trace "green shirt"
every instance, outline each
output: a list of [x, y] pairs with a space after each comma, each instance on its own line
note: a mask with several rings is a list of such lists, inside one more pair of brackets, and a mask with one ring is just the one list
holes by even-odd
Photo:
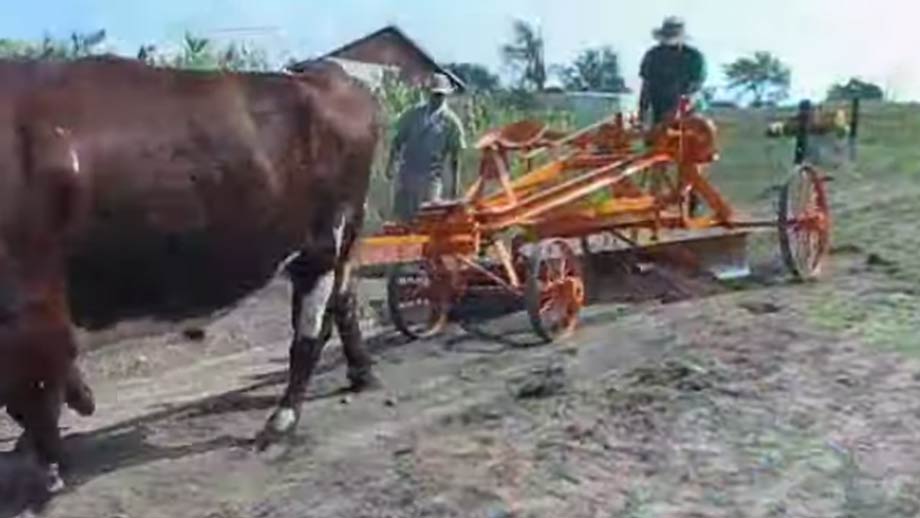
[[433, 111], [428, 103], [423, 103], [412, 108], [400, 117], [397, 133], [393, 143], [393, 151], [400, 154], [401, 161], [397, 178], [404, 188], [416, 188], [425, 189], [432, 182], [441, 180], [445, 172], [447, 159], [458, 154], [465, 146], [465, 137], [459, 117], [445, 103]]
[[652, 48], [644, 55], [640, 69], [640, 75], [645, 83], [647, 99], [657, 122], [665, 114], [676, 109], [681, 95], [691, 94], [700, 90], [705, 79], [706, 74], [705, 61], [702, 54], [695, 48], [687, 45], [666, 45], [662, 44]]

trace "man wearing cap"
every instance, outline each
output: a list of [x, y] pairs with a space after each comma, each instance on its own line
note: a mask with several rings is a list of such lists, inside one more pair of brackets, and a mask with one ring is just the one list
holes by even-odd
[[676, 111], [681, 95], [693, 96], [700, 92], [705, 78], [705, 62], [701, 52], [686, 43], [684, 22], [676, 17], [667, 17], [661, 27], [653, 30], [653, 36], [659, 43], [645, 54], [641, 63], [640, 74], [643, 82], [640, 97], [640, 120], [646, 121], [650, 110], [653, 123], [658, 123], [666, 119]]
[[393, 140], [387, 169], [387, 177], [393, 180], [393, 170], [397, 168], [394, 208], [396, 219], [405, 222], [412, 218], [422, 203], [438, 200], [442, 197], [443, 180], [449, 179], [452, 190], [452, 199], [458, 196], [459, 164], [460, 151], [465, 147], [465, 137], [459, 117], [449, 107], [445, 99], [453, 90], [450, 80], [444, 74], [435, 74], [428, 101], [409, 109], [400, 117], [396, 135]]

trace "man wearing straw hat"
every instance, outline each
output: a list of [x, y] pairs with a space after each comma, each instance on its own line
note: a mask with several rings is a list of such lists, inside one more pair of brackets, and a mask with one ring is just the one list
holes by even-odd
[[398, 167], [394, 208], [396, 218], [401, 222], [410, 221], [422, 203], [441, 199], [444, 178], [449, 178], [453, 197], [457, 196], [460, 152], [465, 146], [465, 138], [459, 117], [449, 107], [445, 98], [454, 91], [450, 81], [444, 74], [435, 74], [430, 88], [428, 101], [408, 110], [400, 117], [396, 135], [392, 143], [386, 177], [393, 180], [393, 170]]
[[685, 26], [683, 21], [676, 17], [667, 17], [661, 26], [653, 31], [653, 36], [659, 43], [644, 55], [640, 69], [642, 84], [639, 109], [640, 120], [646, 121], [650, 110], [653, 123], [662, 122], [676, 111], [681, 95], [694, 96], [700, 92], [705, 78], [705, 61], [701, 52], [686, 43]]

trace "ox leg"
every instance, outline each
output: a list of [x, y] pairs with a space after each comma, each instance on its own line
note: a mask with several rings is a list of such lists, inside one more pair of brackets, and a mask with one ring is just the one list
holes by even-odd
[[357, 297], [357, 283], [351, 273], [350, 257], [357, 242], [364, 213], [363, 208], [354, 213], [353, 217], [345, 229], [342, 250], [339, 256], [336, 269], [336, 290], [330, 307], [342, 345], [344, 355], [347, 363], [348, 375], [352, 391], [357, 392], [380, 388], [382, 384], [372, 371], [373, 361], [363, 344], [363, 339], [359, 324]]
[[291, 431], [299, 419], [299, 411], [310, 379], [320, 359], [322, 352], [331, 330], [330, 322], [325, 313], [334, 289], [334, 272], [329, 270], [323, 273], [306, 278], [294, 279], [294, 299], [292, 303], [292, 316], [294, 331], [294, 338], [290, 347], [288, 384], [279, 406], [271, 420], [271, 431], [278, 433], [286, 433]]
[[23, 432], [16, 444], [16, 451], [34, 456], [36, 461], [49, 471], [49, 490], [56, 492], [64, 487], [59, 471], [63, 458], [63, 443], [59, 428], [59, 420], [64, 402], [64, 386], [44, 384], [40, 386], [33, 386], [17, 395], [7, 409], [10, 416], [23, 428]]
[[303, 251], [289, 264], [287, 269], [293, 285], [292, 316], [292, 325], [294, 333], [289, 355], [289, 379], [284, 395], [265, 428], [263, 439], [269, 439], [274, 436], [291, 432], [299, 420], [300, 409], [307, 386], [331, 332], [331, 323], [327, 311], [336, 288], [336, 264], [342, 243], [345, 224], [343, 217], [332, 228], [331, 234], [322, 235], [314, 247]]
[[357, 313], [357, 295], [355, 283], [349, 275], [349, 265], [344, 261], [339, 265], [337, 278], [339, 286], [330, 307], [342, 345], [343, 351], [347, 364], [348, 372], [347, 376], [351, 384], [351, 390], [357, 392], [379, 388], [382, 384], [372, 371], [373, 360], [364, 346]]

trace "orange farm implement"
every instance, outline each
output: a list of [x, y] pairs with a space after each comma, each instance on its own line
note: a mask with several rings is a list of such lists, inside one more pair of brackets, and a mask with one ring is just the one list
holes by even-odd
[[746, 236], [756, 230], [778, 231], [783, 260], [793, 275], [803, 280], [818, 276], [829, 248], [830, 218], [825, 175], [811, 164], [798, 164], [779, 192], [778, 218], [758, 221], [743, 217], [708, 180], [706, 167], [717, 159], [715, 125], [708, 119], [692, 113], [684, 101], [673, 119], [644, 132], [620, 113], [572, 134], [555, 133], [539, 122], [523, 121], [486, 133], [476, 145], [481, 154], [479, 176], [461, 200], [425, 204], [409, 224], [386, 224], [381, 232], [361, 240], [356, 259], [357, 266], [389, 265], [388, 304], [393, 322], [401, 332], [412, 338], [431, 337], [445, 326], [451, 306], [467, 292], [497, 290], [522, 298], [535, 332], [549, 342], [571, 333], [586, 298], [580, 255], [590, 252], [590, 238], [603, 237], [621, 250], [645, 253], [677, 243], [684, 252], [680, 261], [723, 278], [747, 275]]

